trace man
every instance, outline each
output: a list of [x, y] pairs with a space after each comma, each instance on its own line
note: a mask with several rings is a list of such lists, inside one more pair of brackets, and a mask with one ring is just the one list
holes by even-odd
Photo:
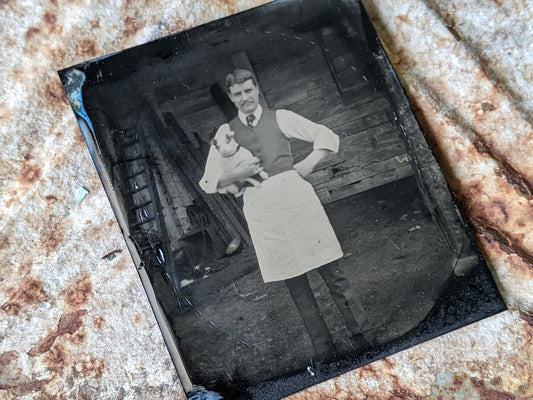
[[[241, 162], [231, 171], [222, 171], [220, 167], [221, 157], [215, 147], [211, 146], [203, 176], [199, 184], [206, 193], [214, 193], [235, 182], [254, 175], [263, 170], [270, 176], [257, 187], [246, 187], [243, 197], [243, 210], [254, 246], [264, 282], [284, 281], [309, 333], [315, 352], [315, 362], [334, 361], [336, 352], [332, 337], [326, 325], [309, 285], [306, 273], [316, 268], [325, 281], [332, 297], [343, 316], [352, 334], [353, 346], [359, 349], [370, 347], [363, 334], [368, 320], [366, 313], [339, 267], [338, 261], [343, 255], [340, 245], [322, 206], [311, 184], [304, 179], [327, 154], [338, 151], [339, 139], [331, 130], [286, 110], [265, 110], [259, 103], [259, 89], [255, 78], [249, 70], [237, 69], [226, 77], [225, 84], [228, 96], [238, 109], [238, 116], [228, 123], [222, 125], [217, 133], [232, 131], [238, 144], [249, 150], [256, 157]], [[313, 143], [313, 151], [304, 159], [294, 165], [289, 142], [290, 137]]]

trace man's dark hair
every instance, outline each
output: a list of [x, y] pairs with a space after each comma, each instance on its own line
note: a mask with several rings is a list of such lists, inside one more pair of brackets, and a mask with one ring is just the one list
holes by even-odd
[[250, 70], [243, 69], [236, 69], [227, 75], [225, 79], [225, 88], [228, 93], [230, 92], [230, 87], [236, 84], [240, 84], [250, 79], [251, 79], [254, 85], [257, 86], [257, 82], [255, 77]]

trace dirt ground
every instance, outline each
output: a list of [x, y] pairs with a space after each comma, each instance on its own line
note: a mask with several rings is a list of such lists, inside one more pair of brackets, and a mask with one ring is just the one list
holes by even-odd
[[[325, 207], [345, 254], [341, 264], [369, 313], [374, 336], [378, 344], [372, 352], [355, 355], [348, 339], [350, 335], [320, 276], [314, 271], [309, 274], [311, 284], [329, 328], [340, 350], [339, 361], [320, 371], [312, 364], [313, 350], [301, 319], [292, 302], [283, 282], [264, 284], [252, 249], [246, 249], [233, 256], [215, 260], [204, 257], [199, 268], [212, 271], [181, 290], [193, 306], [173, 315], [173, 327], [193, 382], [222, 393], [228, 398], [242, 398], [246, 387], [255, 386], [247, 395], [257, 398], [279, 398], [337, 374], [501, 310], [503, 306], [484, 264], [480, 265], [470, 277], [449, 279], [454, 258], [439, 229], [424, 206], [413, 178], [406, 179], [329, 204]], [[265, 386], [264, 381], [276, 381]]]

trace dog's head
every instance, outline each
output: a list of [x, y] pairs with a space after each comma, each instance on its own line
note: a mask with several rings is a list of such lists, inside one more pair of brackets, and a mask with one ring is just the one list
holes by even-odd
[[215, 146], [223, 158], [224, 157], [230, 157], [237, 152], [239, 146], [234, 137], [234, 132], [230, 131], [221, 134], [217, 134], [211, 141], [211, 145]]

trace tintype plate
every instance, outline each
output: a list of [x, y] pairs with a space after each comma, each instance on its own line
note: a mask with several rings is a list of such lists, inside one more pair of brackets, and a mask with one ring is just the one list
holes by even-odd
[[[454, 204], [446, 184], [364, 10], [358, 1], [288, 0], [276, 2], [59, 72], [98, 170], [189, 396], [272, 399], [280, 398], [347, 371], [506, 309], [494, 282]], [[234, 141], [258, 158], [251, 160], [244, 156], [222, 172], [212, 173], [234, 154], [223, 154]], [[244, 116], [261, 108], [255, 122], [248, 126]], [[235, 179], [252, 173], [267, 172], [247, 182]], [[220, 182], [237, 183], [233, 191]]]

